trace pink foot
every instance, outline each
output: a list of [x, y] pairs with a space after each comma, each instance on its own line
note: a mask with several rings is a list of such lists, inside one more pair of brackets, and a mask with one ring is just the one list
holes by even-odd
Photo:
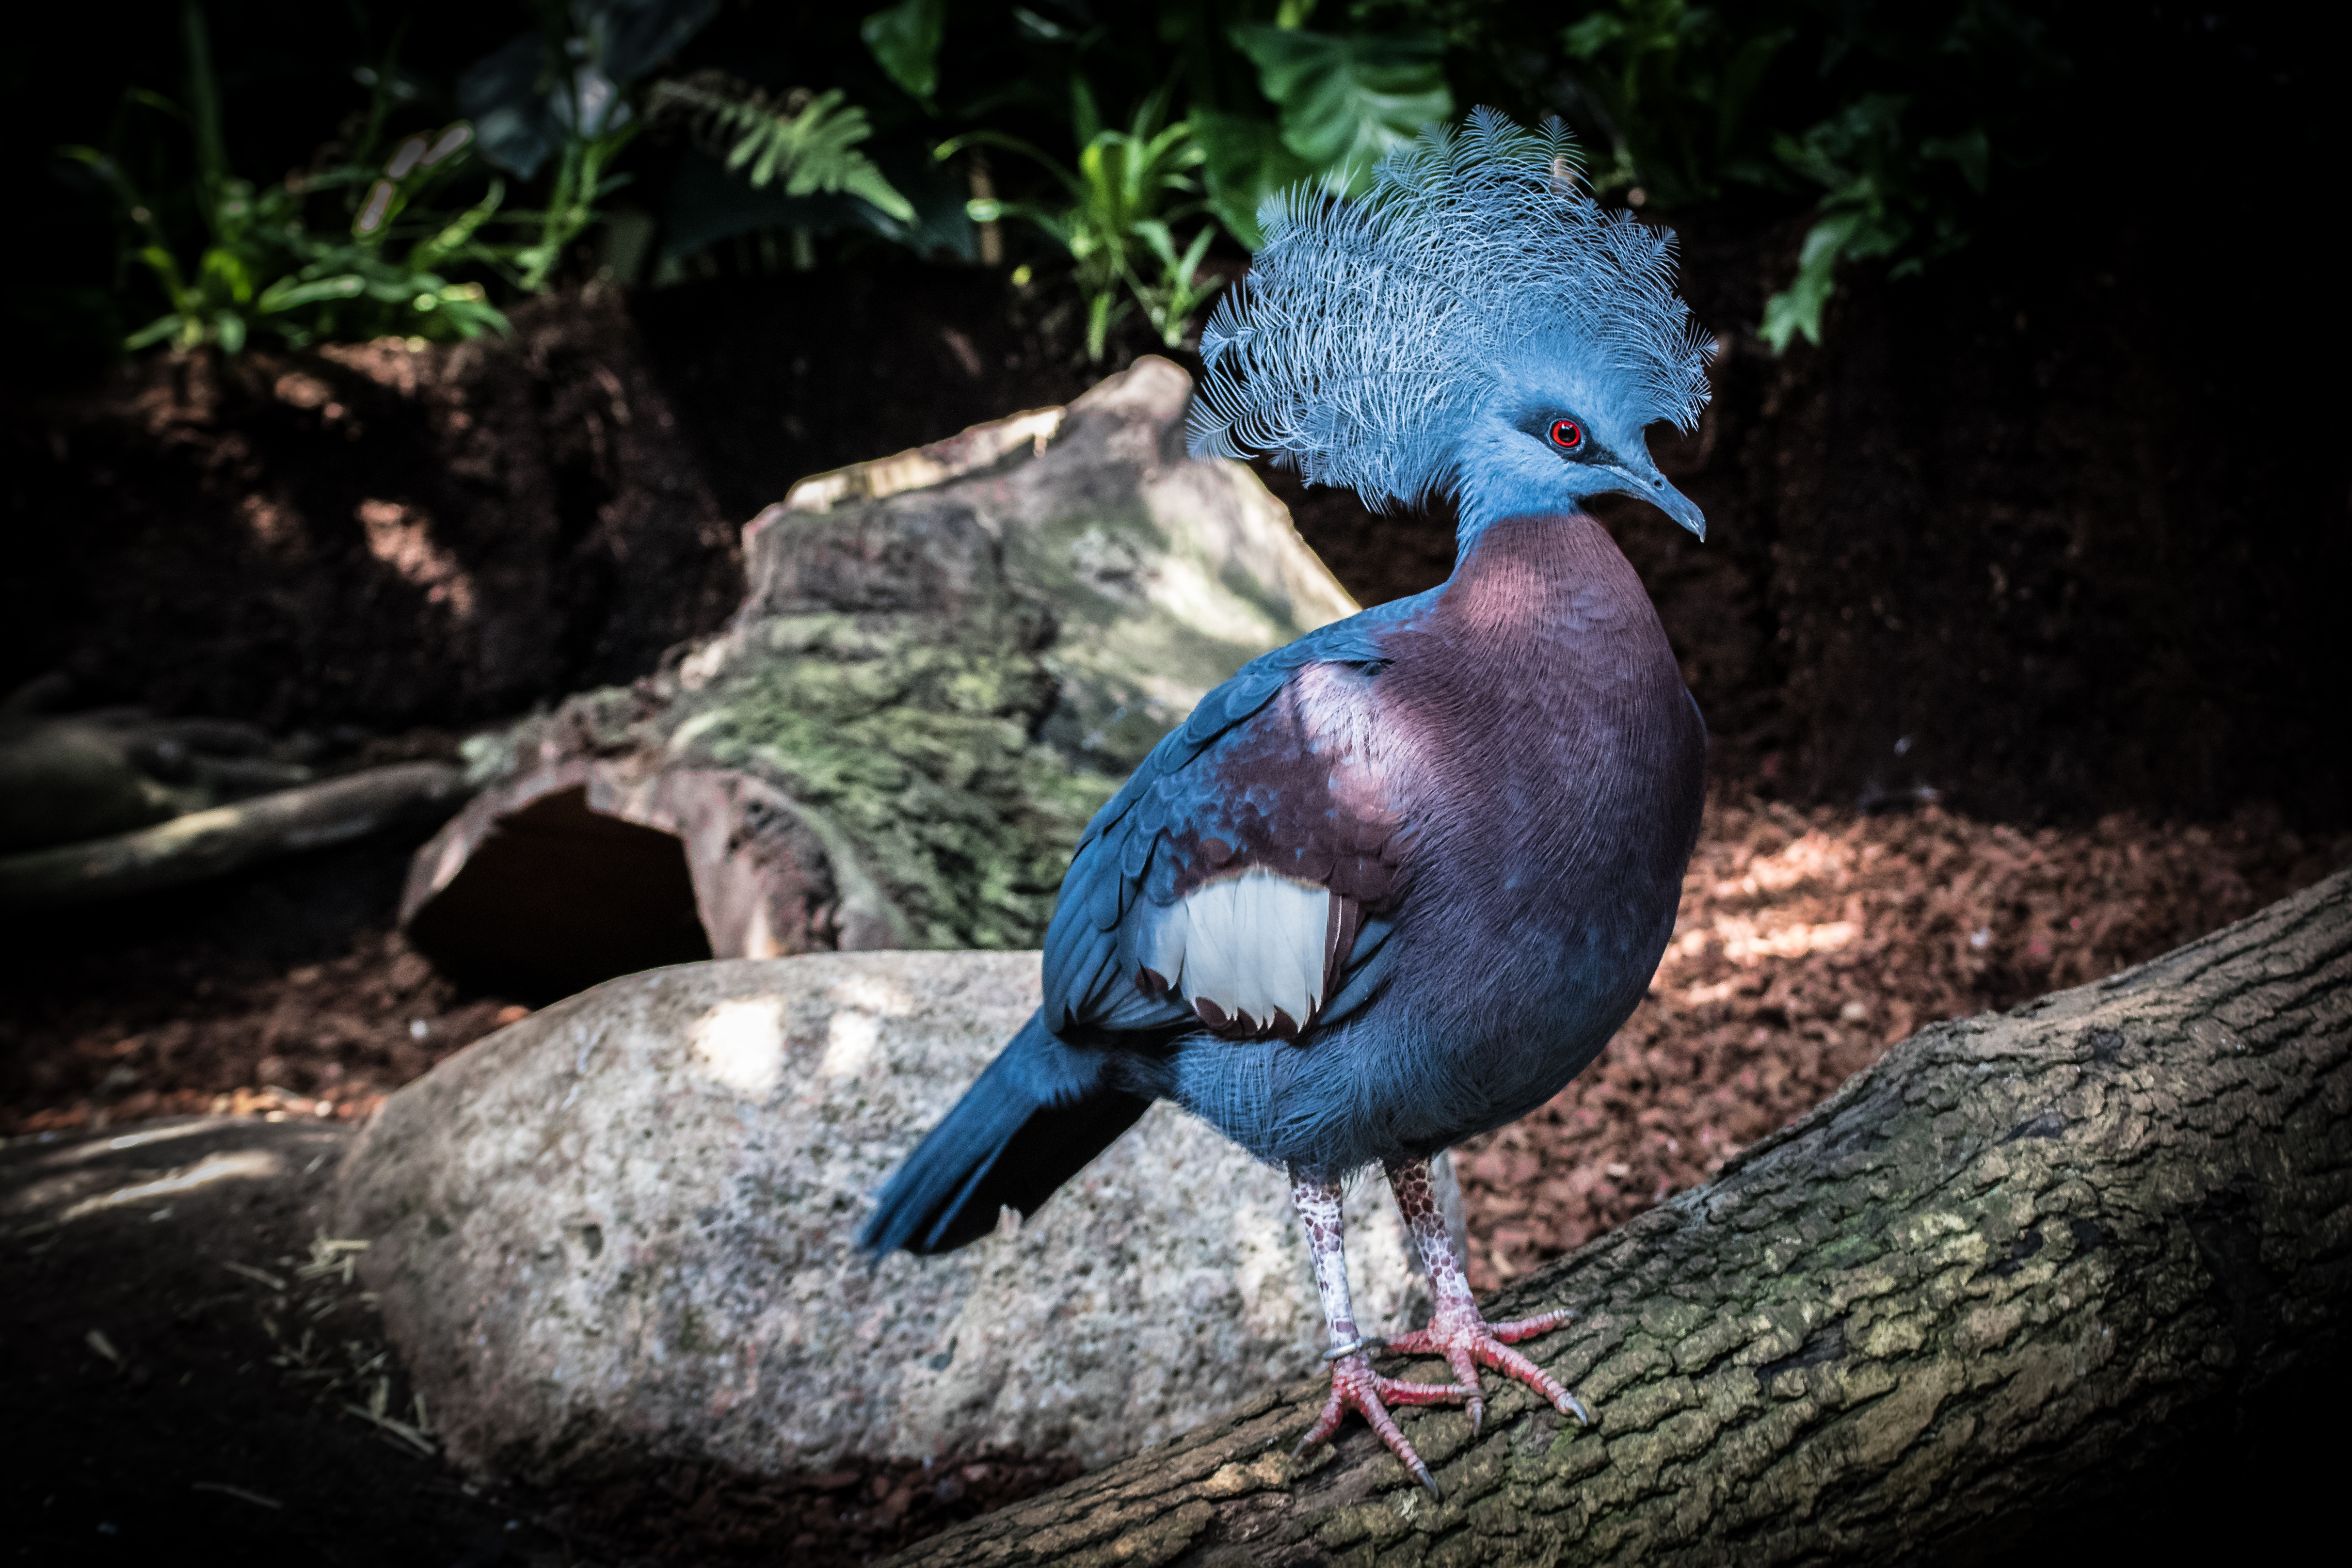
[[1509, 1345], [1556, 1329], [1574, 1315], [1569, 1310], [1559, 1310], [1516, 1321], [1486, 1323], [1466, 1299], [1442, 1306], [1429, 1327], [1390, 1340], [1385, 1348], [1391, 1353], [1440, 1355], [1448, 1363], [1457, 1379], [1454, 1392], [1465, 1399], [1474, 1435], [1483, 1427], [1484, 1401], [1477, 1367], [1485, 1365], [1528, 1384], [1562, 1413], [1590, 1426], [1590, 1413], [1570, 1390]]
[[1407, 1405], [1460, 1402], [1473, 1391], [1460, 1386], [1394, 1380], [1373, 1372], [1366, 1354], [1360, 1350], [1333, 1362], [1331, 1393], [1318, 1421], [1299, 1443], [1294, 1454], [1301, 1454], [1329, 1438], [1342, 1424], [1349, 1409], [1362, 1415], [1383, 1443], [1412, 1475], [1435, 1497], [1440, 1493], [1428, 1468], [1398, 1427], [1384, 1401]]

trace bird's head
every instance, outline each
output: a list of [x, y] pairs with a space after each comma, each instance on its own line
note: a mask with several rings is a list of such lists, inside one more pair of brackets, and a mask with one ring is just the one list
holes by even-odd
[[1465, 523], [1475, 528], [1507, 516], [1579, 510], [1591, 496], [1617, 492], [1649, 501], [1703, 540], [1706, 522], [1697, 507], [1664, 478], [1649, 453], [1645, 428], [1658, 417], [1653, 405], [1627, 395], [1622, 377], [1611, 374], [1577, 343], [1540, 346], [1519, 360], [1463, 422], [1450, 486]]
[[1268, 237], [1248, 278], [1219, 307], [1202, 337], [1209, 369], [1191, 428], [1195, 453], [1265, 452], [1297, 467], [1309, 482], [1349, 486], [1375, 508], [1450, 494], [1460, 510], [1464, 542], [1505, 516], [1579, 510], [1588, 496], [1621, 492], [1650, 501], [1703, 539], [1705, 518], [1656, 468], [1644, 433], [1655, 422], [1692, 428], [1706, 398], [1707, 345], [1673, 290], [1673, 239], [1624, 214], [1605, 214], [1571, 179], [1574, 148], [1556, 121], [1529, 134], [1492, 110], [1477, 110], [1459, 136], [1435, 130], [1382, 161], [1372, 192], [1358, 203], [1333, 203], [1303, 189], [1276, 199], [1260, 216]]

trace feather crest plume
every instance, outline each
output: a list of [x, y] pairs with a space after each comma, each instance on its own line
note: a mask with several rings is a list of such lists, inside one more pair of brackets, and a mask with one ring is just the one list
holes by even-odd
[[1370, 505], [1408, 504], [1453, 487], [1455, 442], [1473, 411], [1493, 401], [1531, 353], [1574, 355], [1640, 425], [1660, 420], [1692, 428], [1706, 400], [1708, 346], [1674, 291], [1674, 238], [1623, 214], [1607, 214], [1566, 176], [1579, 161], [1568, 132], [1554, 119], [1532, 133], [1483, 107], [1459, 133], [1437, 127], [1381, 160], [1372, 190], [1355, 203], [1334, 202], [1304, 186], [1270, 199], [1259, 216], [1266, 238], [1247, 278], [1223, 300], [1202, 335], [1207, 374], [1190, 424], [1193, 452], [1234, 457], [1262, 452], [1297, 468], [1307, 482], [1352, 488]]

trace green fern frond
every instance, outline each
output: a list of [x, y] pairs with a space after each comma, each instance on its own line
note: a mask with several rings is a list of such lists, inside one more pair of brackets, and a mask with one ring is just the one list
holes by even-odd
[[781, 181], [787, 196], [845, 192], [864, 199], [898, 222], [912, 222], [916, 209], [856, 147], [873, 133], [863, 109], [845, 103], [839, 89], [814, 95], [797, 89], [780, 105], [719, 73], [707, 72], [681, 80], [663, 81], [653, 89], [653, 108], [657, 116], [667, 112], [691, 121], [698, 139], [723, 154], [726, 166], [761, 189]]

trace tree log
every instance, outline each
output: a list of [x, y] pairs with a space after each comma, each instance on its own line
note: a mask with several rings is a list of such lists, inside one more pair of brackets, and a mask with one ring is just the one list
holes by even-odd
[[[1444, 1492], [1433, 1503], [1357, 1423], [1335, 1447], [1291, 1458], [1323, 1394], [1318, 1382], [1263, 1398], [1228, 1420], [909, 1549], [900, 1564], [1396, 1564], [1882, 1563], [1951, 1554], [1952, 1543], [1997, 1540], [2008, 1521], [2078, 1497], [2180, 1440], [2185, 1416], [2248, 1404], [2339, 1364], [2352, 1251], [2352, 871], [2151, 963], [2010, 1012], [1923, 1029], [1793, 1124], [1741, 1152], [1713, 1184], [1685, 1193], [1500, 1294], [1491, 1317], [1572, 1305], [1575, 1322], [1522, 1348], [1582, 1394], [1596, 1416], [1587, 1431], [1490, 1373], [1487, 1427], [1475, 1439], [1459, 1412], [1405, 1413], [1402, 1419]], [[1405, 1370], [1427, 1381], [1445, 1375], [1433, 1360]]]
[[459, 769], [441, 763], [415, 762], [388, 765], [183, 816], [137, 831], [0, 858], [0, 909], [28, 910], [93, 902], [203, 880], [264, 858], [335, 844], [404, 822], [435, 822], [457, 810], [467, 793]]

